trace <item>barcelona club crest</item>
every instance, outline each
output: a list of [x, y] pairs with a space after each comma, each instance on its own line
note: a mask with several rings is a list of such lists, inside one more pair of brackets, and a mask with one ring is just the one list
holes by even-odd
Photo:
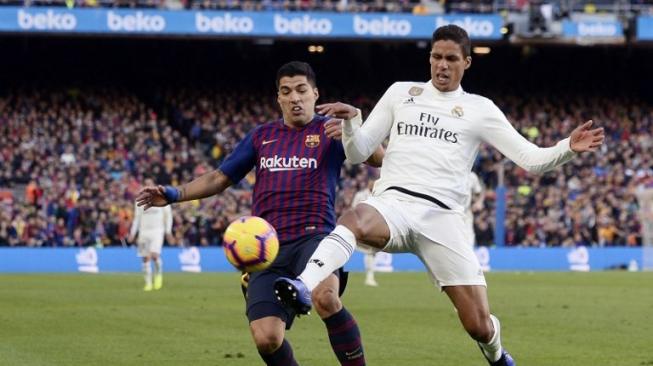
[[305, 141], [305, 143], [306, 147], [313, 148], [319, 146], [320, 142], [320, 136], [319, 134], [316, 134], [312, 135], [307, 135]]

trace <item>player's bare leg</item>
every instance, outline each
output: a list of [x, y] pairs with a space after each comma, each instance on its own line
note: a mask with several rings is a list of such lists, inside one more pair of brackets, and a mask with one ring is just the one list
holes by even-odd
[[289, 343], [284, 339], [285, 335], [285, 322], [277, 317], [269, 316], [250, 322], [250, 329], [254, 342], [261, 357], [268, 366], [298, 366], [297, 362], [294, 358], [293, 351]]
[[312, 301], [316, 311], [324, 322], [328, 332], [330, 342], [333, 350], [341, 365], [346, 366], [361, 366], [365, 365], [365, 360], [359, 328], [354, 318], [342, 304], [339, 297], [339, 285], [340, 281], [336, 275], [331, 274], [312, 291]]
[[358, 241], [378, 249], [383, 249], [390, 238], [390, 230], [382, 215], [374, 207], [361, 203], [341, 216], [335, 230], [323, 240], [309, 261], [306, 268], [299, 277], [312, 291], [328, 274], [341, 267], [349, 260]]
[[275, 290], [280, 301], [288, 306], [292, 306], [300, 314], [307, 314], [312, 305], [311, 298], [311, 291], [317, 287], [319, 283], [347, 262], [354, 252], [357, 242], [361, 242], [378, 249], [384, 248], [390, 238], [390, 230], [384, 218], [376, 209], [369, 205], [362, 203], [347, 211], [339, 219], [336, 228], [320, 242], [319, 246], [309, 260], [305, 269], [296, 279], [281, 277], [276, 281]]
[[144, 277], [145, 282], [144, 291], [150, 291], [153, 289], [152, 274], [152, 270], [150, 264], [150, 257], [147, 255], [142, 257], [142, 270]]
[[485, 357], [491, 365], [504, 366], [514, 366], [515, 364], [510, 355], [501, 347], [500, 328], [500, 324], [497, 318], [490, 314], [486, 287], [482, 286], [448, 286], [443, 288], [444, 292], [448, 295], [457, 310], [459, 318], [463, 326], [467, 332], [478, 344]]

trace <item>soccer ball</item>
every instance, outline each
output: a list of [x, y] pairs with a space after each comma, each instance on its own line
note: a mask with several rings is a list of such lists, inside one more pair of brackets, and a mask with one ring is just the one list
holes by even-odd
[[228, 261], [238, 269], [247, 272], [254, 272], [263, 270], [270, 266], [278, 254], [279, 248], [279, 243], [276, 231], [267, 221], [259, 217], [253, 216], [244, 216], [232, 222], [227, 228], [223, 237], [223, 246]]

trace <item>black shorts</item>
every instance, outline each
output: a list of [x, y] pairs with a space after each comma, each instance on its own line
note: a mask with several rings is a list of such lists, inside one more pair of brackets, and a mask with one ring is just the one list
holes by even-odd
[[[293, 309], [284, 307], [277, 299], [273, 287], [275, 280], [281, 277], [295, 278], [304, 270], [310, 257], [326, 234], [318, 234], [305, 236], [291, 242], [287, 242], [280, 246], [278, 256], [270, 267], [263, 271], [251, 273], [246, 294], [246, 314], [250, 322], [268, 316], [278, 317], [286, 323], [286, 329], [290, 329], [296, 314]], [[340, 279], [339, 296], [343, 294], [347, 280], [347, 274], [341, 268], [333, 273]]]

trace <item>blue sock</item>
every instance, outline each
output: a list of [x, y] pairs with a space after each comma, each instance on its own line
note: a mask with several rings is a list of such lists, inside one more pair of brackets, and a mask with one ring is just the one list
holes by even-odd
[[282, 344], [276, 351], [271, 354], [264, 354], [260, 352], [259, 353], [261, 357], [268, 366], [299, 366], [297, 362], [294, 358], [292, 348], [288, 342], [284, 339]]
[[343, 307], [339, 312], [323, 320], [327, 328], [331, 345], [339, 361], [342, 366], [366, 366], [360, 332], [357, 323], [350, 313]]

